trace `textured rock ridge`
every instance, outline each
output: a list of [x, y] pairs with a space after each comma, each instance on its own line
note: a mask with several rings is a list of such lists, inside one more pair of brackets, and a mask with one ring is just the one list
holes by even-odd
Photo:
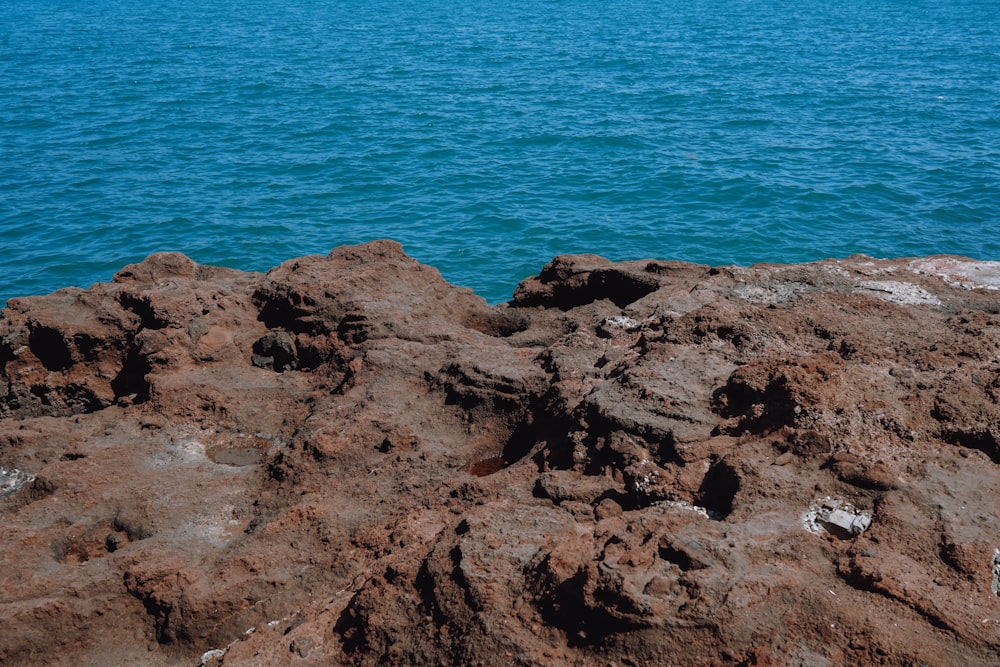
[[560, 256], [519, 286], [511, 302], [494, 307], [407, 256], [395, 242], [381, 241], [287, 261], [263, 275], [200, 265], [170, 252], [121, 269], [112, 282], [9, 302], [0, 319], [0, 663], [12, 665], [375, 665], [720, 665], [994, 665], [1000, 646], [1000, 600], [996, 595], [994, 550], [1000, 546], [1000, 265], [955, 257], [879, 260], [859, 256], [808, 264], [713, 267], [653, 260], [613, 263], [595, 256]]

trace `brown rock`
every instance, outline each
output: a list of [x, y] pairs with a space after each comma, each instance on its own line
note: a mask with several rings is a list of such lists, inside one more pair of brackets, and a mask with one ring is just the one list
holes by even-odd
[[[863, 257], [790, 266], [710, 267], [659, 261], [613, 263], [595, 256], [560, 256], [518, 288], [511, 303], [493, 307], [405, 255], [397, 243], [381, 241], [287, 261], [264, 275], [198, 265], [179, 254], [161, 253], [119, 272], [111, 283], [12, 301], [0, 315], [0, 659], [3, 665], [225, 665], [434, 664], [449, 665], [996, 664], [1000, 602], [991, 592], [1000, 492], [1000, 387], [996, 365], [1000, 344], [996, 294], [970, 277], [996, 275], [996, 265], [957, 258], [878, 261]], [[809, 533], [804, 513], [826, 501], [869, 513], [873, 523], [859, 536]]]

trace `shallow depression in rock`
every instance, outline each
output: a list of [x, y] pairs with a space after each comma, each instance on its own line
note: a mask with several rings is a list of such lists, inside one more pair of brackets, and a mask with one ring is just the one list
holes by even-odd
[[262, 454], [260, 450], [254, 447], [233, 447], [231, 448], [219, 448], [209, 449], [207, 453], [210, 459], [216, 463], [236, 467], [241, 467], [259, 464], [262, 458]]

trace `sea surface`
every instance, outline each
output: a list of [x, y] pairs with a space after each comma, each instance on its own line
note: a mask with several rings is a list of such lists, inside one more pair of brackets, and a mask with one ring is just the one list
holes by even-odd
[[861, 253], [882, 257], [951, 253], [1000, 260], [1000, 4], [993, 0], [370, 0], [4, 0], [0, 18], [0, 306], [9, 298], [107, 280], [122, 266], [160, 250], [181, 251], [199, 262], [263, 271], [295, 255], [329, 252], [335, 246], [386, 237], [400, 241], [408, 253], [493, 302], [507, 300], [518, 282], [559, 253], [593, 252], [614, 259], [653, 257], [711, 263], [794, 262]]

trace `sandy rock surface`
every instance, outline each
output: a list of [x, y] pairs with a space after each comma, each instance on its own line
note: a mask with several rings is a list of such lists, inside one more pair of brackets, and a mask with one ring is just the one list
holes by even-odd
[[521, 285], [510, 303], [493, 308], [385, 240], [288, 261], [264, 275], [197, 265], [178, 254], [158, 254], [120, 271], [111, 283], [11, 301], [0, 316], [0, 660], [5, 665], [708, 665], [996, 665], [1000, 651], [1000, 565], [994, 562], [1000, 534], [1000, 264], [950, 257], [882, 261], [861, 257], [807, 264], [719, 268], [664, 261], [609, 262], [596, 256], [560, 256]]

